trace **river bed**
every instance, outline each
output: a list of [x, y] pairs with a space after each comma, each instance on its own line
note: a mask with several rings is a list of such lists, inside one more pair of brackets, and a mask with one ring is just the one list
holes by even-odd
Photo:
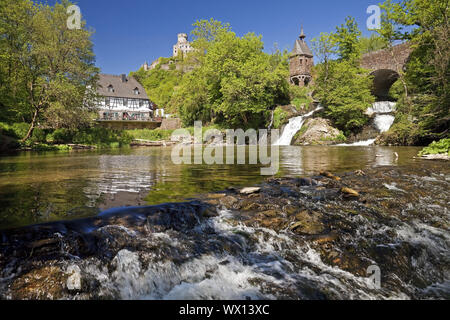
[[[419, 148], [363, 147], [282, 147], [280, 171], [276, 177], [260, 177], [260, 166], [176, 166], [170, 162], [170, 148], [130, 149], [126, 151], [26, 154], [0, 159], [0, 189], [2, 228], [0, 232], [0, 299], [306, 299], [450, 299], [450, 245], [449, 204], [450, 169], [448, 162], [414, 159]], [[380, 271], [380, 283], [374, 282], [370, 270]], [[241, 187], [258, 186], [248, 194], [240, 192]], [[37, 223], [47, 224], [25, 227]]]

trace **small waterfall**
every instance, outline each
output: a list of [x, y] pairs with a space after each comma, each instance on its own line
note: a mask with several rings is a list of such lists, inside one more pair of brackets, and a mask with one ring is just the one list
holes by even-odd
[[322, 109], [323, 108], [319, 105], [316, 109], [309, 113], [303, 116], [295, 117], [290, 119], [278, 141], [274, 144], [280, 146], [287, 146], [291, 145], [292, 140], [297, 132], [301, 129], [303, 125], [307, 118], [311, 117], [313, 114]]
[[395, 117], [392, 115], [377, 115], [374, 120], [375, 125], [378, 130], [382, 133], [389, 131], [395, 120]]
[[[381, 102], [375, 102], [372, 107], [368, 108], [366, 112], [367, 116], [372, 116], [376, 114], [374, 121], [375, 126], [380, 133], [388, 132], [392, 126], [395, 120], [395, 116], [391, 114], [396, 111], [396, 103], [388, 101], [383, 101]], [[368, 139], [370, 140], [361, 141], [351, 144], [341, 144], [338, 146], [370, 146], [375, 143], [376, 139]]]
[[369, 109], [365, 112], [368, 116], [372, 116], [374, 114], [381, 114], [392, 113], [396, 111], [396, 103], [394, 102], [387, 101], [383, 101], [381, 102], [375, 102], [372, 107], [368, 108]]

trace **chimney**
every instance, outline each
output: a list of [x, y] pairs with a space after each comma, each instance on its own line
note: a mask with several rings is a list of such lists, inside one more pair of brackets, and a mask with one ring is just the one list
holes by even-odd
[[127, 82], [127, 79], [126, 74], [122, 74], [121, 77], [121, 79], [123, 83]]

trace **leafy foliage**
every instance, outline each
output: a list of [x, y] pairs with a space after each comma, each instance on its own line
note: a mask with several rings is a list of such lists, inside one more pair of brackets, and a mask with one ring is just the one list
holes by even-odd
[[180, 82], [183, 75], [183, 72], [179, 70], [163, 70], [159, 64], [155, 69], [146, 71], [142, 68], [138, 71], [130, 75], [134, 76], [143, 85], [151, 101], [153, 102], [161, 108], [165, 108], [167, 113], [174, 113], [178, 110], [171, 108], [169, 103], [172, 98], [176, 88]]
[[437, 142], [435, 141], [425, 148], [419, 153], [419, 156], [429, 155], [438, 154], [446, 154], [450, 156], [450, 139], [443, 139]]
[[283, 124], [286, 120], [288, 116], [287, 112], [285, 112], [282, 108], [278, 107], [274, 110], [273, 126], [275, 129], [279, 129]]
[[84, 21], [80, 30], [68, 30], [67, 25], [67, 7], [72, 4], [68, 1], [64, 0], [60, 3], [56, 3], [53, 7], [43, 4], [35, 4], [29, 0], [3, 0], [0, 5], [0, 104], [6, 111], [3, 117], [9, 122], [16, 122], [21, 121], [30, 123], [29, 129], [23, 140], [31, 138], [37, 122], [44, 122], [53, 127], [68, 127], [75, 128], [89, 125], [90, 115], [95, 97], [95, 89], [98, 70], [94, 65], [95, 59], [92, 48], [91, 36], [92, 32], [86, 29]]
[[[367, 71], [359, 67], [359, 58], [361, 54], [359, 39], [361, 34], [353, 18], [347, 18], [345, 24], [337, 28], [336, 33], [332, 34], [321, 33], [320, 38], [313, 40], [313, 46], [314, 50], [322, 61], [322, 63], [314, 68], [316, 89], [315, 92], [315, 98], [319, 100], [324, 107], [324, 112], [325, 116], [332, 120], [335, 126], [347, 134], [360, 128], [368, 122], [368, 118], [365, 113], [375, 100], [371, 93], [372, 80]], [[339, 56], [339, 60], [330, 60], [330, 57], [335, 53]]]
[[[449, 137], [450, 115], [450, 44], [448, 40], [450, 36], [450, 7], [448, 1], [438, 0], [403, 0], [396, 2], [388, 0], [383, 3], [382, 29], [378, 33], [390, 43], [407, 40], [411, 43], [413, 51], [409, 59], [406, 72], [399, 71], [404, 89], [399, 91], [400, 107], [398, 111], [400, 113], [388, 136], [395, 142], [407, 141], [422, 144], [426, 144], [434, 140]], [[414, 130], [403, 130], [413, 127]]]
[[374, 33], [369, 37], [362, 37], [359, 39], [360, 43], [361, 54], [371, 53], [372, 52], [384, 49], [388, 46], [384, 38]]
[[[267, 124], [269, 110], [279, 104], [288, 102], [288, 86], [286, 79], [288, 74], [287, 57], [280, 52], [270, 55], [263, 52], [263, 44], [260, 37], [250, 33], [240, 38], [227, 27], [219, 27], [223, 25], [213, 21], [203, 23], [197, 23], [197, 29], [192, 33], [200, 35], [214, 34], [214, 38], [202, 36], [193, 43], [194, 47], [206, 48], [205, 54], [199, 56], [199, 66], [190, 73], [186, 74], [176, 92], [172, 103], [179, 106], [179, 112], [185, 124], [190, 126], [196, 120], [207, 122], [219, 123], [233, 127], [256, 127]], [[212, 33], [210, 29], [218, 31]]]

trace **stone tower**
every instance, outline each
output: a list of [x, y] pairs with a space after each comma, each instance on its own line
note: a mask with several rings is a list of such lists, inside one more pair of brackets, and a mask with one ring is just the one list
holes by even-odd
[[314, 65], [313, 55], [307, 44], [305, 40], [306, 36], [305, 35], [302, 26], [301, 33], [299, 37], [294, 44], [294, 48], [289, 57], [290, 73], [290, 83], [302, 87], [308, 86], [312, 81], [311, 69]]
[[188, 35], [185, 33], [182, 33], [178, 34], [178, 41], [173, 47], [173, 57], [177, 57], [181, 52], [184, 56], [185, 55], [190, 52], [194, 50], [193, 49], [190, 44], [188, 40]]

